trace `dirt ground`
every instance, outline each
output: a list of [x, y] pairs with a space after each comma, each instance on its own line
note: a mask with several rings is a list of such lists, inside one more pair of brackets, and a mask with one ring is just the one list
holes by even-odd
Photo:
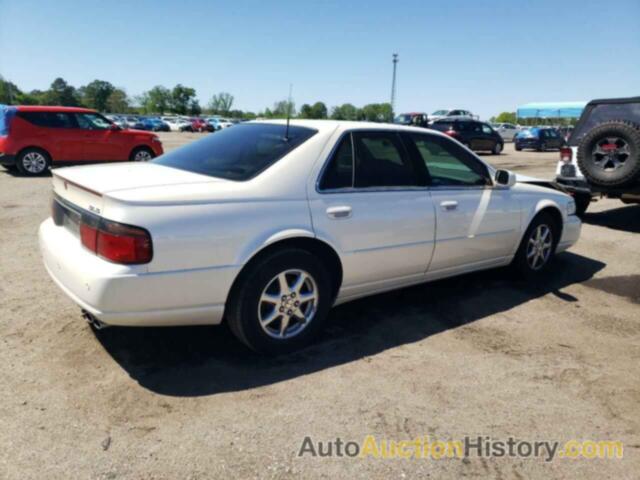
[[[640, 460], [640, 207], [605, 200], [591, 206], [580, 241], [570, 252], [560, 255], [553, 269], [535, 286], [516, 281], [501, 269], [410, 288], [343, 305], [332, 311], [327, 331], [315, 345], [302, 352], [275, 359], [260, 358], [244, 349], [224, 327], [153, 329], [111, 328], [94, 333], [81, 318], [79, 310], [51, 281], [43, 268], [37, 245], [37, 227], [49, 214], [51, 178], [27, 179], [0, 170], [0, 386], [0, 479], [102, 478], [106, 479], [303, 478], [616, 478], [638, 478]], [[380, 440], [410, 440], [428, 435], [431, 440], [453, 440], [486, 435], [498, 440], [618, 440], [624, 442], [624, 459], [556, 459], [548, 463], [539, 458], [393, 459], [297, 456], [304, 438], [361, 442], [370, 433]], [[494, 164], [527, 174], [552, 178], [558, 153], [514, 152], [510, 144], [503, 155], [485, 157]], [[203, 134], [162, 134], [167, 150]]]

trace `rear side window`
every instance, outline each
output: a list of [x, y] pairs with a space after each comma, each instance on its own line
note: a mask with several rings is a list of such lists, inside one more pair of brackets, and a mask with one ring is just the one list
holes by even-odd
[[264, 170], [301, 145], [318, 132], [314, 129], [290, 125], [287, 139], [285, 125], [276, 124], [252, 123], [239, 125], [233, 128], [224, 129], [203, 139], [186, 145], [154, 159], [154, 163], [209, 176], [239, 181], [245, 181], [259, 174]]
[[419, 175], [398, 134], [394, 132], [354, 132], [353, 137], [355, 156], [355, 188], [380, 187], [409, 186], [420, 186]]
[[328, 190], [346, 188], [356, 188], [422, 186], [426, 185], [425, 170], [418, 166], [408, 153], [402, 140], [396, 132], [390, 131], [355, 131], [343, 137], [329, 160], [319, 184], [319, 190]]
[[329, 162], [319, 185], [320, 190], [327, 190], [353, 187], [354, 180], [353, 175], [353, 147], [351, 134], [347, 134], [341, 141]]
[[36, 126], [48, 128], [77, 128], [75, 120], [73, 115], [65, 112], [35, 112], [27, 111], [25, 112], [21, 111], [17, 113], [19, 117]]

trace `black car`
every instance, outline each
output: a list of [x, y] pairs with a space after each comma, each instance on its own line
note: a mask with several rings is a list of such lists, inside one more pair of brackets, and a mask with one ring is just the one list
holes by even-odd
[[539, 151], [545, 151], [551, 149], [561, 149], [565, 144], [565, 139], [555, 128], [535, 127], [519, 132], [514, 139], [515, 150], [520, 151], [524, 149], [533, 149]]
[[437, 130], [441, 131], [462, 143], [474, 151], [489, 151], [494, 154], [500, 154], [504, 146], [504, 142], [502, 138], [489, 124], [474, 120], [468, 119], [458, 119], [450, 120], [442, 119], [431, 124], [431, 128]]

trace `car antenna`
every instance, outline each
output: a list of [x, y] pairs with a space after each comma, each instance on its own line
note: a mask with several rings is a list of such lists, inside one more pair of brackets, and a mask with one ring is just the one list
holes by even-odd
[[287, 108], [286, 127], [285, 131], [284, 140], [286, 142], [288, 142], [289, 138], [289, 129], [291, 113], [292, 91], [292, 84], [290, 84], [289, 89], [289, 94], [287, 104]]

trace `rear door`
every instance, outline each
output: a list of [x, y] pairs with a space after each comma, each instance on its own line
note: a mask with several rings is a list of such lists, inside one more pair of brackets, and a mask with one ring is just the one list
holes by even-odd
[[487, 167], [473, 155], [446, 137], [430, 134], [410, 134], [422, 160], [428, 169], [431, 180], [430, 192], [436, 212], [436, 246], [428, 272], [436, 274], [446, 274], [503, 262], [511, 256], [518, 239], [520, 223], [520, 207], [509, 188], [493, 188]]
[[32, 138], [27, 139], [45, 150], [51, 155], [54, 162], [65, 161], [78, 161], [82, 159], [82, 153], [83, 143], [82, 132], [78, 127], [74, 115], [66, 112], [46, 111], [19, 111], [17, 115], [35, 127], [30, 131]]
[[326, 163], [315, 190], [309, 196], [313, 225], [318, 237], [326, 239], [340, 250], [344, 265], [343, 294], [348, 296], [409, 282], [422, 278], [431, 258], [435, 233], [435, 213], [426, 185], [426, 173], [423, 165], [418, 164], [413, 156], [409, 155], [399, 134], [391, 130], [370, 131], [356, 130], [343, 133]]

